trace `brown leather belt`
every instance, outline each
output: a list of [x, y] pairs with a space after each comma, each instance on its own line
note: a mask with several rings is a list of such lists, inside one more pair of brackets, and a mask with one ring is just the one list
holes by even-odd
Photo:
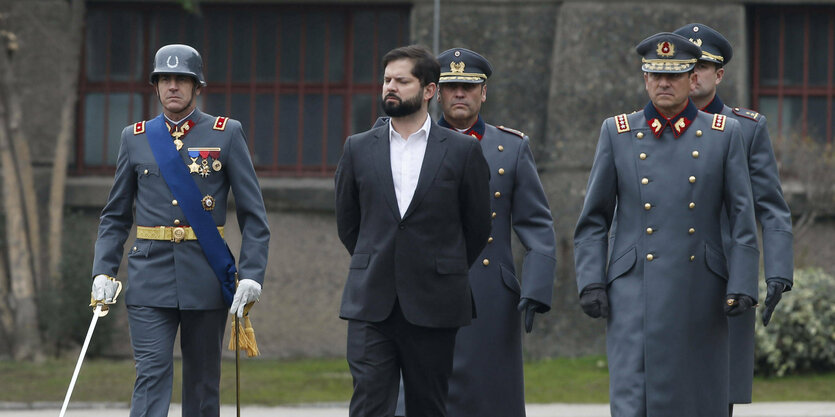
[[[184, 240], [198, 240], [192, 228], [188, 226], [173, 226], [175, 227], [165, 226], [150, 227], [144, 226], [137, 226], [137, 239], [162, 240], [178, 243]], [[224, 235], [224, 226], [217, 226], [218, 231], [222, 238]]]

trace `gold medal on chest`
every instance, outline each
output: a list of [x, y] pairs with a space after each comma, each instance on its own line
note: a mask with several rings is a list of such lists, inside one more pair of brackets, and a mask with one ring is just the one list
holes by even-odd
[[222, 168], [222, 164], [219, 160], [215, 159], [212, 164], [212, 169], [215, 171], [220, 171]]
[[198, 158], [196, 157], [191, 157], [192, 161], [192, 163], [188, 165], [191, 174], [192, 173], [199, 173], [200, 171], [200, 165], [196, 162]]
[[211, 211], [214, 209], [215, 205], [215, 200], [211, 195], [207, 195], [203, 197], [202, 201], [202, 205], [205, 211]]
[[210, 173], [210, 169], [208, 165], [208, 160], [204, 159], [200, 162], [202, 162], [202, 167], [201, 165], [200, 170], [199, 174], [203, 177], [206, 178]]

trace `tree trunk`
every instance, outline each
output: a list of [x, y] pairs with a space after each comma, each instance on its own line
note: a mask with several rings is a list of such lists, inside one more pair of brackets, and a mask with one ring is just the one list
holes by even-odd
[[[55, 146], [55, 152], [50, 187], [48, 210], [49, 231], [48, 238], [48, 276], [51, 283], [56, 283], [60, 277], [60, 264], [62, 253], [62, 237], [68, 157], [73, 131], [75, 126], [74, 122], [77, 97], [77, 84], [80, 59], [80, 52], [72, 53], [62, 77], [60, 87], [61, 94], [64, 98], [61, 111], [60, 126]], [[72, 0], [69, 30], [68, 35], [72, 38], [71, 45], [77, 45], [76, 51], [81, 51], [82, 25], [85, 9], [85, 2], [81, 0]]]
[[[24, 208], [21, 197], [20, 182], [13, 155], [8, 131], [6, 103], [0, 100], [0, 164], [2, 164], [3, 201], [6, 219], [6, 238], [8, 258], [8, 267], [11, 292], [9, 303], [14, 313], [14, 334], [12, 338], [13, 356], [16, 360], [29, 359], [43, 359], [38, 325], [37, 310], [34, 297], [35, 289], [29, 240], [26, 231]], [[10, 70], [9, 63], [4, 51], [0, 50], [0, 69], [3, 82], [7, 79], [4, 74]], [[6, 92], [10, 86], [4, 85]]]

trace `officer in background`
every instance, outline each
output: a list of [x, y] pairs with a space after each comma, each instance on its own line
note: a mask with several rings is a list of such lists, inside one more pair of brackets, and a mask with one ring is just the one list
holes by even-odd
[[[742, 130], [743, 145], [746, 152], [756, 216], [762, 228], [763, 252], [767, 294], [762, 319], [764, 325], [768, 324], [775, 307], [782, 297], [782, 293], [791, 289], [793, 284], [793, 251], [791, 213], [783, 196], [777, 166], [764, 116], [752, 110], [726, 106], [715, 92], [724, 77], [725, 67], [732, 58], [733, 50], [727, 39], [714, 29], [699, 23], [690, 23], [673, 32], [688, 38], [702, 48], [702, 54], [695, 66], [696, 80], [691, 89], [690, 97], [698, 108], [710, 114], [721, 114], [738, 121]], [[751, 310], [737, 317], [729, 318], [730, 370], [730, 409], [732, 413], [733, 403], [751, 403], [753, 376], [755, 311]], [[727, 248], [730, 242], [727, 226], [727, 219], [723, 217], [723, 242]]]
[[229, 189], [234, 190], [237, 218], [243, 236], [238, 266], [239, 282], [231, 309], [221, 294], [221, 286], [181, 208], [165, 180], [149, 144], [144, 121], [126, 127], [122, 133], [114, 183], [100, 220], [93, 267], [93, 297], [101, 300], [117, 274], [126, 240], [135, 222], [138, 236], [128, 252], [128, 282], [126, 302], [136, 373], [130, 416], [168, 416], [173, 380], [173, 345], [179, 327], [183, 369], [182, 404], [184, 416], [218, 416], [221, 348], [228, 313], [241, 316], [245, 305], [259, 298], [264, 277], [270, 235], [262, 196], [241, 125], [237, 120], [207, 115], [196, 108], [196, 100], [205, 85], [199, 52], [187, 45], [166, 45], [157, 51], [150, 79], [160, 102], [173, 144], [201, 193], [203, 209], [210, 212], [222, 237]]
[[[449, 380], [447, 411], [450, 417], [525, 417], [523, 371], [520, 322], [524, 311], [526, 332], [531, 331], [535, 314], [549, 312], [556, 267], [556, 246], [551, 211], [536, 169], [528, 137], [517, 130], [485, 123], [479, 113], [487, 95], [487, 80], [493, 71], [490, 63], [478, 53], [462, 48], [452, 48], [437, 56], [441, 66], [440, 89], [437, 98], [443, 113], [438, 125], [472, 136], [479, 140], [491, 171], [492, 232], [487, 245], [468, 273], [476, 306], [477, 318], [468, 326], [461, 328], [457, 334], [452, 374]], [[516, 274], [511, 246], [511, 226], [526, 250], [523, 266], [521, 284]], [[404, 415], [403, 395], [401, 390], [397, 415]]]
[[[609, 366], [611, 414], [620, 417], [643, 417], [649, 415], [687, 417], [728, 415], [728, 335], [726, 315], [738, 315], [752, 308], [757, 298], [758, 249], [750, 183], [739, 123], [722, 115], [710, 115], [699, 111], [688, 97], [694, 76], [693, 69], [703, 51], [688, 39], [671, 33], [660, 33], [643, 40], [636, 49], [642, 60], [645, 84], [650, 100], [643, 110], [606, 119], [602, 125], [584, 203], [574, 234], [575, 267], [581, 307], [591, 317], [607, 317], [607, 353]], [[727, 208], [730, 240], [724, 252], [720, 219]], [[608, 234], [614, 218], [617, 222], [617, 234], [610, 254]]]

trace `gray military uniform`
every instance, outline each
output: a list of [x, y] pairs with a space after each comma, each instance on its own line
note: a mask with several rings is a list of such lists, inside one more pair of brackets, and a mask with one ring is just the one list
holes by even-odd
[[[575, 230], [575, 264], [579, 291], [594, 283], [607, 286], [610, 313], [607, 324], [607, 350], [610, 374], [611, 415], [621, 417], [672, 416], [687, 417], [728, 415], [728, 331], [723, 306], [727, 294], [743, 294], [757, 299], [758, 252], [750, 180], [738, 121], [697, 111], [690, 101], [686, 109], [668, 124], [650, 102], [644, 110], [607, 119], [602, 125], [584, 205]], [[723, 209], [728, 209], [730, 240], [724, 252], [720, 222]], [[614, 217], [618, 227], [610, 257], [608, 235]]]
[[[487, 245], [469, 271], [469, 277], [476, 305], [477, 317], [470, 326], [462, 327], [457, 334], [452, 374], [449, 381], [448, 415], [452, 417], [481, 416], [512, 417], [525, 415], [520, 313], [516, 308], [521, 297], [532, 299], [550, 308], [556, 263], [553, 223], [547, 199], [538, 176], [527, 136], [486, 124], [481, 142], [484, 155], [490, 167], [493, 220], [491, 236]], [[521, 285], [516, 274], [511, 247], [511, 226], [527, 250], [523, 264]]]
[[[709, 113], [718, 113], [738, 120], [742, 131], [743, 146], [746, 153], [752, 188], [753, 199], [756, 217], [762, 228], [763, 252], [765, 275], [765, 280], [778, 279], [790, 288], [793, 283], [793, 240], [790, 210], [783, 196], [777, 166], [767, 128], [766, 118], [758, 113], [747, 109], [733, 108], [723, 104], [719, 97], [715, 96], [714, 100], [703, 110]], [[752, 399], [754, 353], [754, 336], [756, 313], [752, 310], [739, 316], [728, 318], [730, 354], [730, 403], [750, 403]], [[727, 219], [723, 216], [723, 245], [729, 247], [731, 240], [727, 225]]]
[[[220, 354], [228, 307], [223, 301], [218, 281], [197, 240], [173, 241], [138, 239], [131, 244], [128, 256], [128, 283], [125, 296], [137, 370], [137, 378], [133, 394], [131, 415], [166, 416], [171, 393], [173, 362], [171, 353], [179, 321], [183, 354], [183, 415], [217, 416]], [[218, 226], [225, 225], [228, 191], [234, 189], [237, 218], [243, 236], [238, 264], [239, 277], [263, 283], [270, 235], [263, 201], [240, 122], [231, 119], [214, 117], [196, 110], [187, 119], [195, 123], [183, 138], [184, 146], [179, 151], [185, 165], [207, 163], [208, 174], [191, 173], [202, 195], [213, 196], [215, 208], [210, 212]], [[188, 221], [161, 175], [144, 131], [144, 121], [123, 129], [114, 183], [107, 203], [102, 212], [93, 266], [93, 275], [103, 274], [115, 277], [121, 261], [124, 244], [134, 223], [139, 226], [189, 226]]]

